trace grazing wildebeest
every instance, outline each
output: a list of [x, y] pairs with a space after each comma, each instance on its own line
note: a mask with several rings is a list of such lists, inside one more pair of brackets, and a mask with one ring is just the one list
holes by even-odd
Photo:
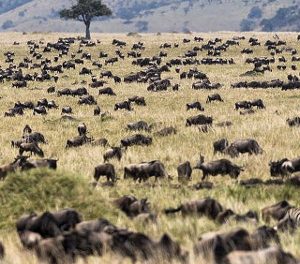
[[175, 127], [171, 126], [169, 127], [162, 128], [161, 130], [160, 130], [154, 133], [154, 135], [162, 137], [168, 136], [174, 134], [178, 133], [177, 132], [177, 129]]
[[207, 97], [206, 103], [211, 103], [213, 101], [218, 101], [223, 102], [223, 100], [219, 94], [217, 93], [210, 95]]
[[77, 147], [81, 146], [85, 144], [90, 143], [92, 142], [92, 138], [90, 138], [85, 135], [81, 135], [81, 136], [74, 137], [73, 139], [68, 139], [67, 141], [66, 148]]
[[250, 103], [252, 107], [256, 106], [258, 110], [259, 109], [264, 109], [265, 107], [265, 106], [262, 99], [257, 99], [250, 102]]
[[213, 118], [211, 117], [206, 116], [199, 114], [201, 115], [199, 115], [192, 117], [191, 117], [186, 120], [186, 126], [199, 125], [211, 125], [213, 121]]
[[238, 101], [240, 102], [236, 102], [235, 105], [235, 110], [242, 109], [250, 109], [252, 107], [251, 102], [247, 101]]
[[115, 104], [114, 109], [115, 111], [124, 109], [130, 111], [132, 111], [131, 102], [129, 101], [123, 101], [125, 102], [117, 103]]
[[191, 180], [192, 173], [192, 169], [191, 165], [189, 161], [185, 161], [187, 162], [182, 163], [177, 167], [178, 179], [179, 182], [182, 182]]
[[93, 105], [97, 104], [97, 102], [93, 96], [91, 95], [87, 95], [82, 97], [81, 97], [78, 102], [78, 104], [83, 105], [81, 104]]
[[102, 164], [96, 167], [95, 166], [94, 177], [95, 182], [99, 182], [98, 181], [101, 176], [106, 176], [107, 180], [108, 181], [115, 182], [116, 180], [116, 176], [115, 169], [113, 165], [109, 163], [104, 163], [106, 164]]
[[18, 157], [21, 159], [20, 164], [21, 170], [28, 170], [36, 168], [47, 168], [55, 170], [57, 169], [57, 159], [27, 159], [27, 157], [21, 156], [22, 157]]
[[186, 109], [188, 110], [192, 109], [196, 109], [200, 111], [204, 111], [204, 109], [201, 104], [201, 103], [197, 101], [198, 102], [191, 103], [187, 103], [186, 105]]
[[106, 162], [111, 159], [116, 158], [120, 161], [122, 157], [122, 151], [121, 147], [113, 147], [109, 149], [103, 154], [103, 155], [104, 162]]
[[72, 114], [72, 108], [69, 106], [64, 106], [66, 107], [62, 107], [61, 115], [62, 114]]
[[129, 217], [135, 217], [141, 214], [146, 214], [150, 213], [150, 209], [149, 202], [145, 199], [138, 200], [136, 197], [130, 195], [126, 195], [119, 198], [114, 201], [114, 204]]
[[218, 152], [224, 153], [222, 152], [227, 148], [229, 144], [227, 139], [225, 138], [221, 138], [223, 139], [218, 140], [213, 143], [214, 153], [215, 155]]
[[153, 176], [155, 177], [155, 181], [159, 178], [165, 178], [169, 177], [162, 162], [158, 161], [159, 160], [154, 160], [154, 161], [139, 163], [141, 164], [131, 164], [127, 166], [124, 167], [124, 179], [129, 178], [136, 180], [134, 181], [139, 180], [139, 182], [148, 180], [150, 176], [151, 177]]
[[289, 118], [286, 120], [287, 124], [291, 127], [296, 126], [300, 126], [300, 117], [295, 117], [293, 118]]
[[204, 163], [204, 157], [202, 156], [201, 155], [200, 160], [196, 166], [193, 168], [202, 170], [203, 174], [202, 181], [210, 175], [213, 176], [220, 175], [224, 175], [229, 174], [231, 178], [237, 179], [241, 171], [243, 171], [242, 167], [239, 166], [226, 159], [222, 159], [214, 161]]
[[205, 236], [200, 239], [194, 246], [194, 252], [196, 256], [202, 255], [206, 260], [213, 259], [214, 263], [223, 263], [223, 258], [231, 252], [237, 250], [251, 250], [251, 245], [250, 234], [244, 229], [240, 228], [226, 233]]
[[100, 89], [99, 91], [99, 95], [103, 95], [116, 96], [115, 92], [111, 89], [113, 88], [108, 87], [106, 88]]
[[129, 98], [128, 97], [128, 101], [133, 102], [138, 105], [145, 106], [146, 106], [145, 98], [144, 97], [134, 96]]
[[47, 110], [46, 110], [45, 106], [36, 106], [38, 107], [34, 107], [33, 111], [33, 115], [38, 114], [45, 115], [47, 114]]
[[33, 132], [27, 135], [24, 135], [23, 138], [27, 143], [31, 143], [33, 142], [38, 143], [42, 143], [46, 144], [47, 142], [43, 134], [39, 132]]
[[19, 147], [19, 155], [21, 155], [21, 157], [24, 152], [30, 152], [31, 156], [33, 154], [37, 155], [41, 157], [44, 157], [44, 153], [42, 149], [40, 148], [36, 142], [32, 142], [30, 143], [21, 143]]
[[263, 153], [263, 149], [261, 148], [256, 140], [252, 139], [243, 139], [241, 140], [237, 140], [230, 144], [223, 152], [226, 154], [230, 155], [232, 158], [237, 157], [238, 157], [240, 153], [246, 153], [258, 155]]
[[144, 121], [137, 121], [139, 122], [128, 123], [127, 125], [127, 129], [135, 131], [137, 130], [141, 130], [150, 131], [152, 126], [150, 125], [148, 125], [148, 123]]
[[287, 175], [300, 171], [300, 158], [297, 158], [290, 160], [286, 158], [273, 162], [271, 161], [269, 164], [270, 168], [270, 172], [271, 176], [275, 177], [278, 176], [283, 176]]
[[199, 200], [198, 200], [187, 202], [182, 204], [176, 208], [168, 208], [163, 211], [167, 214], [171, 214], [179, 212], [181, 212], [183, 216], [191, 215], [196, 214], [200, 216], [205, 216], [211, 219], [215, 220], [218, 215], [222, 212], [223, 212], [223, 208], [221, 204], [217, 201], [216, 200], [209, 197]]
[[121, 140], [121, 146], [126, 147], [132, 146], [135, 145], [145, 145], [147, 146], [152, 144], [152, 138], [150, 137], [145, 136], [141, 134], [135, 134], [137, 135], [130, 136], [125, 138]]
[[271, 219], [278, 221], [282, 219], [283, 219], [289, 209], [293, 207], [285, 200], [284, 200], [274, 204], [266, 207], [261, 210], [263, 220], [267, 223], [269, 223]]

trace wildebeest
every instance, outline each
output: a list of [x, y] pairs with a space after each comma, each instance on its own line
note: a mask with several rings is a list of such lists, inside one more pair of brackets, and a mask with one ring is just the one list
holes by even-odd
[[182, 204], [176, 208], [168, 208], [163, 211], [167, 214], [171, 214], [179, 212], [181, 212], [183, 216], [191, 215], [195, 214], [201, 216], [205, 216], [211, 219], [215, 220], [218, 215], [223, 211], [223, 207], [222, 206], [219, 202], [209, 197], [203, 199], [187, 202]]
[[204, 157], [202, 156], [201, 155], [200, 160], [196, 166], [193, 168], [202, 170], [203, 174], [202, 181], [210, 175], [213, 176], [220, 175], [224, 175], [229, 174], [231, 178], [237, 179], [241, 171], [243, 171], [243, 168], [237, 165], [226, 159], [222, 159], [214, 161], [204, 163]]
[[186, 109], [188, 110], [192, 109], [196, 109], [200, 111], [204, 111], [204, 109], [201, 104], [201, 103], [197, 101], [198, 102], [190, 103], [186, 104]]
[[145, 98], [144, 97], [134, 96], [129, 98], [128, 97], [128, 101], [133, 102], [138, 105], [145, 106], [146, 106]]
[[286, 120], [287, 124], [291, 127], [296, 126], [300, 126], [300, 117], [295, 117], [293, 118], [289, 118]]
[[273, 219], [277, 221], [281, 220], [286, 214], [287, 210], [293, 207], [285, 200], [284, 200], [277, 203], [266, 207], [261, 210], [262, 214], [262, 217], [265, 222], [269, 223], [271, 219]]
[[72, 108], [69, 106], [64, 106], [66, 107], [62, 107], [61, 115], [62, 114], [72, 114]]
[[78, 136], [71, 139], [68, 139], [66, 144], [66, 148], [77, 147], [81, 146], [85, 144], [90, 143], [92, 142], [92, 138], [90, 138], [85, 135], [80, 135], [82, 136]]
[[213, 101], [218, 101], [223, 102], [223, 100], [219, 94], [217, 93], [210, 95], [207, 97], [206, 103], [211, 103]]
[[222, 152], [227, 148], [229, 144], [227, 139], [225, 138], [221, 138], [223, 139], [218, 140], [213, 143], [214, 154], [215, 154], [218, 152], [224, 153]]
[[4, 259], [5, 255], [5, 249], [3, 244], [2, 243], [1, 241], [0, 244], [0, 260], [3, 259]]
[[154, 176], [156, 181], [159, 178], [165, 178], [169, 177], [162, 162], [158, 161], [159, 160], [154, 160], [154, 161], [139, 163], [141, 164], [131, 164], [124, 167], [124, 179], [129, 178], [136, 180], [134, 181], [139, 180], [139, 182], [148, 180], [150, 176], [151, 177]]
[[276, 161], [272, 161], [269, 163], [270, 171], [271, 176], [275, 177], [278, 176], [283, 176], [287, 175], [300, 171], [300, 158], [297, 158], [290, 160], [286, 158]]
[[205, 116], [201, 114], [193, 117], [188, 118], [186, 121], [186, 126], [199, 125], [211, 125], [213, 121], [213, 118], [211, 117]]
[[82, 105], [83, 104], [92, 105], [96, 105], [97, 103], [97, 102], [93, 96], [91, 95], [88, 95], [81, 97], [78, 102], [78, 104]]
[[47, 110], [46, 110], [45, 106], [38, 106], [34, 107], [33, 111], [33, 115], [38, 114], [45, 115], [47, 114]]
[[254, 100], [250, 102], [252, 107], [256, 106], [258, 109], [264, 109], [265, 107], [264, 103], [263, 103], [262, 99], [257, 99], [255, 100]]
[[130, 195], [126, 195], [119, 198], [114, 201], [114, 204], [129, 217], [135, 217], [141, 214], [146, 214], [150, 213], [150, 207], [149, 202], [145, 199], [138, 200], [136, 197]]
[[115, 169], [113, 165], [109, 163], [104, 163], [106, 164], [102, 164], [96, 167], [95, 166], [94, 174], [94, 178], [95, 182], [99, 182], [98, 181], [101, 176], [106, 176], [107, 180], [108, 181], [115, 182], [116, 180], [116, 176]]
[[105, 162], [106, 162], [111, 159], [116, 158], [120, 161], [122, 157], [122, 148], [120, 147], [113, 147], [109, 149], [103, 154], [104, 163]]
[[177, 167], [178, 179], [179, 182], [183, 182], [186, 181], [191, 180], [192, 174], [192, 169], [191, 165], [189, 161], [185, 161], [187, 162], [182, 163]]
[[240, 153], [244, 153], [255, 154], [255, 155], [264, 153], [263, 152], [263, 149], [261, 148], [256, 140], [252, 139], [244, 139], [240, 140], [237, 140], [230, 144], [227, 148], [223, 150], [224, 153], [230, 155], [232, 158], [237, 157], [238, 157]]
[[147, 146], [152, 144], [152, 138], [150, 137], [145, 136], [141, 134], [135, 134], [135, 135], [124, 138], [121, 140], [121, 144], [123, 147], [127, 147], [135, 145], [145, 145]]
[[114, 109], [115, 111], [124, 109], [130, 111], [132, 111], [131, 102], [129, 101], [123, 101], [125, 102], [117, 103], [115, 104]]
[[171, 126], [170, 127], [166, 127], [161, 129], [161, 130], [155, 132], [154, 135], [162, 137], [168, 136], [174, 134], [178, 133], [177, 132], [177, 129], [175, 127]]
[[139, 122], [128, 123], [127, 125], [127, 129], [135, 131], [137, 130], [141, 130], [150, 131], [152, 127], [151, 125], [148, 125], [148, 123], [144, 121], [137, 121]]
[[19, 155], [23, 155], [24, 152], [30, 152], [31, 156], [33, 154], [37, 155], [41, 157], [44, 157], [44, 153], [42, 149], [40, 148], [36, 142], [33, 142], [29, 143], [21, 143], [19, 147]]
[[236, 102], [235, 105], [235, 110], [242, 109], [250, 109], [252, 107], [251, 102], [247, 101], [238, 101], [240, 102]]
[[85, 124], [86, 123], [80, 123], [77, 128], [79, 136], [82, 136], [87, 134], [87, 128]]
[[105, 95], [116, 96], [115, 92], [111, 89], [113, 88], [108, 87], [106, 88], [100, 89], [99, 91], [99, 95]]

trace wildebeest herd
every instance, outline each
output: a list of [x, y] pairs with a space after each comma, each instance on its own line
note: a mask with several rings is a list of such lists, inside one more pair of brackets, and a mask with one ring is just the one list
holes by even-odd
[[[206, 38], [189, 36], [166, 39], [155, 36], [155, 41], [124, 37], [92, 41], [71, 37], [63, 37], [56, 40], [35, 39], [16, 45], [6, 44], [0, 62], [0, 87], [3, 91], [2, 121], [3, 149], [9, 152], [0, 168], [0, 180], [4, 183], [11, 174], [40, 168], [51, 170], [54, 176], [57, 169], [78, 172], [93, 180], [85, 180], [95, 194], [121, 189], [111, 204], [130, 219], [146, 226], [158, 226], [161, 220], [171, 223], [181, 215], [183, 220], [204, 218], [221, 230], [212, 233], [210, 228], [199, 237], [188, 236], [193, 245], [189, 248], [170, 232], [161, 232], [155, 237], [146, 232], [139, 232], [113, 222], [101, 214], [99, 219], [86, 220], [77, 209], [54, 210], [36, 213], [20, 212], [21, 218], [15, 219], [17, 232], [23, 248], [32, 252], [41, 261], [52, 263], [69, 263], [81, 258], [111, 254], [112, 258], [120, 256], [136, 262], [223, 263], [299, 263], [300, 252], [291, 252], [281, 244], [281, 236], [293, 237], [300, 223], [300, 210], [297, 199], [290, 204], [285, 198], [250, 208], [245, 212], [206, 193], [215, 190], [225, 191], [230, 185], [249, 193], [254, 188], [284, 188], [289, 185], [299, 189], [300, 179], [295, 173], [300, 172], [300, 161], [296, 139], [300, 122], [296, 107], [300, 82], [298, 75], [297, 35], [289, 36], [288, 41], [271, 35], [262, 37], [225, 35], [219, 38]], [[166, 199], [163, 206], [152, 206], [152, 199], [144, 196], [141, 200], [133, 195], [127, 185], [139, 190], [162, 188], [179, 190], [180, 198], [178, 204], [168, 203], [168, 193], [159, 193], [159, 199]], [[186, 191], [197, 193], [197, 199], [188, 199], [183, 195]], [[0, 247], [0, 256], [5, 257], [5, 241]], [[275, 148], [280, 149], [277, 156]]]

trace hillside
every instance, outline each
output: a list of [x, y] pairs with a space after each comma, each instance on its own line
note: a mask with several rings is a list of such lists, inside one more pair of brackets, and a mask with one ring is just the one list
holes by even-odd
[[[195, 32], [224, 31], [237, 31], [262, 30], [266, 31], [275, 30], [280, 31], [282, 30], [289, 31], [297, 29], [297, 22], [298, 16], [294, 14], [292, 22], [289, 18], [290, 13], [296, 9], [292, 7], [300, 0], [287, 0], [283, 1], [275, 0], [250, 0], [246, 1], [234, 0], [221, 1], [213, 0], [150, 0], [152, 1], [140, 0], [130, 1], [113, 0], [111, 1], [104, 1], [113, 9], [113, 16], [109, 18], [104, 18], [99, 21], [95, 21], [92, 25], [92, 31], [97, 32], [183, 32], [193, 31]], [[63, 8], [71, 5], [73, 1], [67, 0], [16, 0], [12, 1], [2, 0], [0, 7], [0, 31], [25, 31], [31, 32], [35, 31], [58, 32], [79, 32], [83, 30], [83, 24], [73, 21], [62, 21], [59, 17], [58, 12]], [[282, 12], [277, 14], [278, 10], [284, 10], [284, 23], [282, 20]]]

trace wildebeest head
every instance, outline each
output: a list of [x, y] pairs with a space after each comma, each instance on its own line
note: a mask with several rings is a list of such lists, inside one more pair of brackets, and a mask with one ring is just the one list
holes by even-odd
[[289, 160], [286, 158], [276, 161], [273, 161], [269, 162], [270, 171], [270, 175], [274, 177], [279, 176], [277, 175], [282, 175], [282, 164], [287, 161]]

